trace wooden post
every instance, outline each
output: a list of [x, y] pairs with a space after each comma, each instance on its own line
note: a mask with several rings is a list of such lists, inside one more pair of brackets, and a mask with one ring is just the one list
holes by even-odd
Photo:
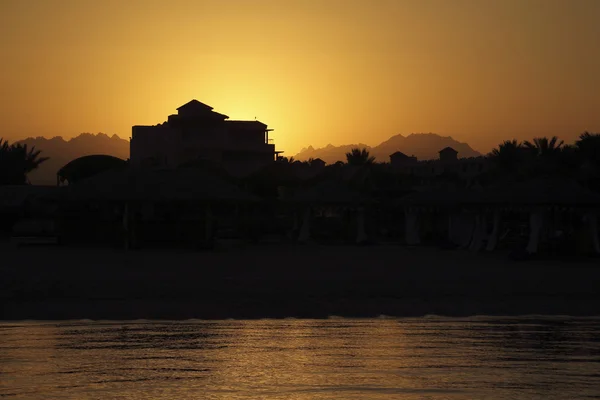
[[127, 202], [126, 202], [124, 207], [122, 223], [123, 229], [124, 230], [125, 250], [129, 250], [130, 248], [129, 226], [129, 206]]
[[308, 242], [310, 238], [310, 226], [311, 208], [312, 207], [308, 206], [304, 214], [304, 217], [302, 225], [300, 231], [298, 239], [299, 242], [304, 243]]
[[589, 225], [590, 230], [590, 234], [592, 238], [592, 243], [594, 250], [597, 254], [600, 254], [600, 243], [598, 235], [598, 231], [597, 216], [595, 213], [588, 213], [587, 218]]
[[357, 232], [356, 243], [359, 244], [364, 242], [367, 240], [367, 236], [365, 230], [365, 220], [364, 207], [363, 209], [362, 207], [358, 209], [357, 214]]
[[415, 245], [420, 244], [420, 239], [418, 229], [418, 216], [417, 211], [413, 208], [405, 208], [405, 240], [408, 245]]
[[529, 241], [526, 249], [529, 254], [533, 254], [537, 253], [540, 239], [541, 232], [543, 221], [543, 209], [533, 209], [530, 214], [530, 232]]
[[500, 225], [500, 211], [497, 207], [494, 211], [493, 222], [493, 228], [488, 240], [486, 248], [487, 251], [492, 251], [496, 248], [498, 240]]
[[210, 242], [212, 238], [212, 213], [211, 208], [209, 203], [207, 203], [205, 209], [205, 239], [207, 243], [211, 243]]

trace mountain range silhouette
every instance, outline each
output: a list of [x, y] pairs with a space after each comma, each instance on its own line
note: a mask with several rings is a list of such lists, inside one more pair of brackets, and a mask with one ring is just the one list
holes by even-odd
[[446, 137], [431, 133], [416, 133], [405, 136], [399, 134], [392, 137], [376, 146], [372, 147], [362, 143], [337, 146], [329, 145], [325, 147], [316, 149], [311, 146], [302, 149], [298, 154], [294, 155], [294, 159], [302, 161], [312, 158], [319, 158], [330, 164], [340, 161], [346, 161], [345, 154], [353, 148], [365, 148], [369, 151], [370, 155], [375, 156], [377, 162], [390, 162], [389, 156], [398, 150], [409, 156], [414, 156], [421, 160], [439, 159], [438, 151], [446, 147], [451, 147], [458, 151], [458, 158], [464, 158], [481, 156], [482, 154], [471, 148], [467, 143], [459, 142], [448, 136]]

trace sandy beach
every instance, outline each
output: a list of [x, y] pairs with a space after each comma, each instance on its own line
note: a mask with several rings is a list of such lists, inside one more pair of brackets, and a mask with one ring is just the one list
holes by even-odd
[[203, 319], [303, 317], [320, 318], [333, 315], [350, 317], [443, 315], [452, 316], [488, 315], [566, 315], [587, 316], [600, 315], [600, 265], [596, 259], [570, 263], [550, 261], [512, 262], [502, 253], [484, 254], [426, 248], [410, 248], [399, 246], [380, 246], [254, 245], [227, 251], [197, 252], [170, 250], [129, 251], [97, 248], [29, 247], [16, 248], [2, 243], [0, 294], [3, 320], [124, 319]]

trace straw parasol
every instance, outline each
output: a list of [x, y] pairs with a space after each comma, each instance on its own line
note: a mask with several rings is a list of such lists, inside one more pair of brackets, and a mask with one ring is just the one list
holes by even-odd
[[411, 206], [446, 207], [454, 207], [464, 205], [480, 204], [485, 194], [485, 190], [481, 188], [457, 188], [450, 185], [442, 185], [422, 188], [406, 195], [396, 201], [396, 205], [401, 206]]
[[371, 203], [372, 199], [368, 196], [351, 189], [345, 182], [333, 181], [323, 181], [311, 187], [299, 190], [289, 199], [290, 202], [297, 203], [309, 203], [323, 205], [359, 205]]
[[130, 169], [120, 171], [112, 170], [92, 177], [69, 187], [69, 196], [74, 199], [88, 199], [150, 201], [220, 201], [247, 202], [258, 201], [256, 197], [227, 182], [220, 178], [195, 168], [161, 169]]
[[5, 208], [16, 207], [20, 207], [27, 201], [32, 199], [51, 200], [57, 200], [60, 193], [60, 188], [53, 186], [23, 185], [0, 185], [0, 207]]
[[502, 205], [555, 205], [588, 207], [600, 207], [600, 195], [597, 194], [583, 187], [573, 180], [560, 178], [539, 178], [523, 182], [500, 185], [486, 190], [481, 201], [487, 204]]

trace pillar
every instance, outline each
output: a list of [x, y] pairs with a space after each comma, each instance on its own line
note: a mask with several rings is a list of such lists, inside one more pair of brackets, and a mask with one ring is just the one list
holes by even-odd
[[590, 230], [590, 233], [594, 250], [597, 254], [600, 254], [600, 243], [598, 235], [598, 231], [597, 216], [595, 213], [591, 213], [587, 215], [587, 218]]
[[486, 249], [488, 251], [492, 251], [496, 248], [498, 241], [500, 226], [500, 210], [495, 208], [493, 216], [493, 228], [491, 233], [488, 238]]
[[364, 208], [360, 208], [357, 213], [357, 232], [356, 243], [360, 244], [361, 243], [365, 242], [367, 240], [367, 236], [365, 230], [365, 219]]
[[206, 242], [210, 242], [212, 238], [212, 232], [213, 228], [212, 223], [212, 211], [210, 205], [211, 204], [206, 204], [205, 211], [205, 240]]
[[418, 229], [418, 215], [416, 209], [412, 208], [406, 208], [405, 211], [405, 240], [408, 245], [415, 245], [420, 244], [420, 239]]
[[124, 241], [125, 249], [129, 251], [130, 245], [129, 224], [129, 207], [128, 203], [125, 203], [123, 214], [122, 225], [124, 233]]
[[543, 221], [543, 210], [541, 209], [531, 210], [530, 217], [530, 232], [529, 241], [526, 249], [529, 254], [533, 254], [537, 253], [540, 239]]
[[310, 228], [311, 208], [307, 207], [304, 214], [303, 220], [298, 239], [299, 242], [304, 243], [308, 242], [310, 239]]
[[469, 248], [469, 250], [476, 252], [480, 250], [483, 244], [483, 240], [487, 230], [485, 215], [478, 213], [475, 217], [475, 221], [472, 238]]
[[291, 230], [288, 234], [288, 238], [293, 240], [295, 236], [298, 231], [299, 227], [298, 218], [298, 214], [295, 210], [292, 215], [293, 223]]

